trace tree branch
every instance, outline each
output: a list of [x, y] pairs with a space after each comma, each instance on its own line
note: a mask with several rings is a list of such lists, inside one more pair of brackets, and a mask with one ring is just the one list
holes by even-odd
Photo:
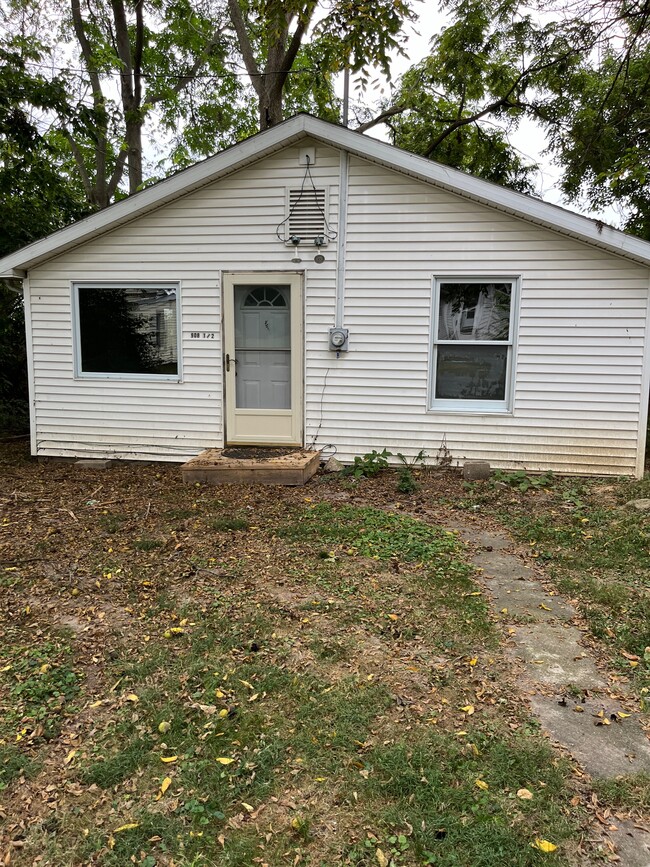
[[[208, 59], [212, 50], [218, 43], [227, 28], [223, 27], [215, 32], [201, 53], [189, 69], [182, 75], [178, 79], [171, 92], [175, 94], [179, 93], [193, 81]], [[156, 94], [147, 92], [145, 100], [147, 104], [154, 105], [166, 98], [166, 94], [160, 93]]]
[[124, 174], [124, 171], [128, 154], [128, 148], [122, 148], [119, 152], [113, 172], [107, 186], [107, 197], [109, 202], [113, 197]]
[[292, 67], [302, 43], [306, 31], [310, 24], [317, 4], [311, 0], [306, 5], [298, 18], [297, 24], [286, 51], [282, 57], [280, 81], [280, 87], [283, 87], [287, 77]]
[[84, 190], [88, 201], [93, 201], [93, 187], [85, 165], [83, 154], [80, 149], [69, 130], [63, 125], [60, 130], [69, 144], [79, 172]]
[[507, 107], [512, 108], [516, 107], [519, 103], [513, 103], [510, 99], [509, 94], [490, 104], [478, 112], [464, 118], [457, 119], [451, 123], [445, 130], [436, 137], [425, 152], [425, 156], [430, 158], [438, 146], [450, 135], [456, 130], [464, 126], [474, 123], [483, 117], [495, 111], [499, 108]]
[[406, 106], [393, 106], [388, 109], [380, 113], [377, 117], [358, 126], [355, 131], [362, 133], [375, 126], [386, 121], [391, 118], [408, 110]]
[[261, 79], [262, 78], [257, 64], [238, 0], [228, 0], [228, 6], [230, 17], [236, 33], [242, 55], [246, 68], [256, 92], [260, 93]]

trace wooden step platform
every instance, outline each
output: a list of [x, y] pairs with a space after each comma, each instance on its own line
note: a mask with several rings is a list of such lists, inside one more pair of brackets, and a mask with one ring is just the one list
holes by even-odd
[[246, 484], [300, 486], [305, 484], [317, 471], [320, 461], [320, 452], [301, 449], [286, 450], [273, 448], [266, 449], [260, 448], [231, 447], [224, 449], [207, 449], [181, 466], [182, 480], [186, 483], [200, 483], [216, 485], [225, 484]]

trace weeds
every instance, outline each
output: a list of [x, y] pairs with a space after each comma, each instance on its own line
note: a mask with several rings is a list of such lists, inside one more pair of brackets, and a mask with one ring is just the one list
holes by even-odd
[[356, 479], [366, 478], [370, 478], [375, 476], [383, 470], [387, 469], [389, 465], [388, 458], [392, 456], [391, 452], [384, 448], [381, 452], [373, 451], [364, 455], [363, 457], [356, 456], [352, 465], [345, 467], [342, 471], [342, 476], [351, 476]]

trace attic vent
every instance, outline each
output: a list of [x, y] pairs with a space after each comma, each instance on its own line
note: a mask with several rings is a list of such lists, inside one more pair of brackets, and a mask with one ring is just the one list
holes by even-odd
[[326, 214], [326, 190], [321, 188], [306, 189], [290, 189], [288, 199], [288, 218], [286, 222], [287, 230], [287, 239], [296, 236], [307, 242], [312, 242], [318, 237], [322, 237], [326, 243], [328, 237]]

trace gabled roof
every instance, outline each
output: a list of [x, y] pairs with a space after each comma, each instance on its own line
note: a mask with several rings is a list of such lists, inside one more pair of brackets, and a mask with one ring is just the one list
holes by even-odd
[[61, 253], [273, 153], [304, 138], [309, 137], [472, 200], [643, 264], [650, 265], [650, 244], [593, 220], [562, 208], [469, 175], [340, 126], [305, 114], [299, 114], [165, 179], [152, 186], [0, 259], [0, 275], [22, 276], [29, 269]]

